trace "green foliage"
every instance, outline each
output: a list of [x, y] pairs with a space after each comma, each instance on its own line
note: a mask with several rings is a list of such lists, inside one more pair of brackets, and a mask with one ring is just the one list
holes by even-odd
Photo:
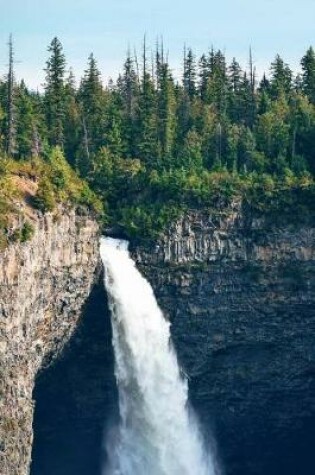
[[315, 187], [314, 180], [307, 174], [299, 176], [295, 176], [288, 168], [282, 178], [266, 174], [261, 175], [253, 174], [250, 176], [246, 177], [246, 185], [244, 189], [244, 200], [253, 212], [263, 215], [273, 223], [295, 224], [303, 222], [312, 222], [315, 217]]
[[69, 164], [66, 160], [60, 148], [56, 147], [51, 152], [47, 159], [48, 165], [46, 170], [46, 174], [42, 175], [37, 195], [37, 199], [42, 207], [47, 211], [52, 211], [57, 203], [68, 202], [77, 205], [85, 206], [98, 213], [102, 213], [102, 205], [94, 193], [90, 190], [85, 182], [80, 180]]
[[304, 92], [309, 98], [312, 103], [315, 104], [315, 54], [314, 50], [311, 46], [302, 58], [301, 62], [303, 74], [302, 83], [302, 87]]
[[[13, 87], [12, 106], [15, 162], [0, 159], [0, 229], [5, 230], [0, 243], [7, 240], [6, 222], [18, 198], [11, 196], [12, 176], [26, 176], [38, 186], [32, 203], [41, 211], [53, 211], [59, 203], [67, 203], [101, 212], [101, 201], [107, 210], [105, 221], [109, 226], [118, 225], [126, 234], [134, 236], [155, 236], [173, 219], [189, 207], [223, 208], [234, 200], [244, 201], [254, 212], [289, 215], [290, 206], [298, 215], [313, 212], [310, 198], [315, 168], [315, 56], [313, 48], [309, 48], [301, 61], [302, 72], [297, 77], [278, 54], [271, 65], [269, 79], [265, 75], [258, 85], [251, 53], [246, 71], [234, 58], [229, 65], [223, 52], [212, 49], [199, 59], [190, 48], [184, 52], [182, 81], [176, 82], [162, 44], [157, 46], [154, 60], [149, 64], [145, 43], [141, 62], [128, 53], [122, 72], [115, 84], [112, 80], [105, 88], [94, 54], [89, 55], [87, 68], [77, 88], [72, 70], [66, 79], [66, 60], [61, 42], [55, 37], [48, 48], [49, 56], [46, 66], [45, 90], [43, 94], [30, 92], [23, 82], [11, 84], [6, 80], [0, 81], [0, 151], [3, 156], [8, 142], [8, 89]], [[77, 170], [86, 182], [79, 179], [72, 169]]]
[[38, 186], [38, 190], [36, 195], [33, 201], [34, 205], [38, 209], [43, 212], [50, 212], [54, 210], [57, 204], [55, 195], [54, 188], [47, 176], [45, 176], [40, 179]]
[[33, 226], [30, 222], [26, 221], [25, 220], [22, 227], [17, 229], [10, 235], [9, 240], [13, 242], [19, 242], [23, 243], [26, 242], [31, 239], [35, 231]]
[[183, 208], [177, 205], [165, 203], [166, 204], [146, 204], [144, 203], [137, 206], [127, 206], [119, 209], [118, 216], [118, 220], [117, 224], [121, 227], [128, 236], [134, 238], [153, 239], [157, 238], [162, 231], [167, 228], [168, 225], [178, 218]]
[[292, 86], [292, 72], [287, 64], [283, 60], [278, 54], [274, 61], [271, 65], [271, 71], [272, 75], [270, 85], [270, 89], [271, 95], [275, 98], [277, 98], [283, 94], [289, 94]]
[[21, 233], [21, 242], [25, 242], [31, 239], [34, 233], [34, 228], [31, 223], [27, 222], [25, 222], [22, 228]]
[[48, 48], [51, 55], [46, 64], [45, 103], [45, 109], [48, 131], [49, 140], [51, 145], [63, 147], [64, 145], [65, 110], [65, 86], [64, 81], [66, 62], [61, 42], [55, 36]]
[[11, 231], [11, 229], [23, 214], [23, 208], [31, 205], [42, 212], [53, 212], [58, 204], [69, 205], [76, 207], [87, 208], [100, 216], [104, 210], [101, 202], [85, 182], [78, 178], [64, 157], [59, 147], [53, 149], [45, 161], [37, 157], [26, 161], [17, 161], [10, 159], [0, 159], [0, 248], [5, 247], [10, 240], [24, 242], [31, 238], [34, 231], [30, 222], [24, 221], [23, 226]]

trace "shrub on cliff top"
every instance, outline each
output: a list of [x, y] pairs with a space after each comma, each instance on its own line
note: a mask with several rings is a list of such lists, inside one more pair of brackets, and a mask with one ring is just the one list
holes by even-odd
[[54, 148], [45, 160], [36, 157], [26, 161], [4, 158], [0, 159], [0, 249], [5, 247], [10, 240], [19, 240], [23, 242], [31, 237], [33, 231], [26, 222], [21, 229], [12, 232], [12, 224], [16, 218], [22, 214], [24, 206], [31, 206], [42, 212], [52, 212], [58, 204], [63, 204], [88, 209], [101, 216], [103, 210], [101, 202], [84, 181], [79, 178], [67, 162], [59, 148]]
[[95, 194], [89, 188], [86, 182], [79, 178], [66, 160], [60, 148], [57, 147], [52, 150], [47, 159], [48, 166], [44, 175], [40, 183], [38, 192], [44, 199], [44, 205], [46, 200], [46, 206], [48, 206], [49, 210], [53, 209], [56, 203], [69, 203], [76, 205], [84, 206], [98, 213], [102, 213], [102, 204]]

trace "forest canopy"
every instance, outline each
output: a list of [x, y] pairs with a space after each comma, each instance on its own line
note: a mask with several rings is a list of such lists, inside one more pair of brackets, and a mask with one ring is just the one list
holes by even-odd
[[303, 201], [311, 204], [314, 194], [315, 148], [315, 52], [310, 46], [301, 60], [301, 72], [295, 73], [280, 55], [275, 56], [268, 75], [257, 77], [251, 51], [249, 55], [248, 66], [245, 71], [235, 58], [228, 64], [223, 52], [212, 48], [198, 58], [191, 48], [183, 48], [182, 78], [175, 78], [163, 44], [157, 45], [154, 52], [149, 52], [145, 41], [140, 59], [129, 51], [118, 79], [104, 86], [94, 54], [89, 56], [83, 78], [77, 83], [72, 70], [68, 67], [62, 44], [58, 38], [54, 38], [48, 48], [48, 57], [45, 67], [46, 78], [43, 92], [30, 91], [24, 81], [16, 82], [14, 74], [14, 54], [12, 38], [9, 45], [9, 67], [7, 73], [0, 82], [0, 155], [18, 161], [33, 160], [40, 157], [47, 162], [56, 149], [101, 198], [106, 210], [105, 220], [108, 226], [117, 225], [129, 236], [154, 236], [186, 207], [206, 207], [223, 206], [236, 197], [245, 200], [257, 209], [271, 211], [275, 201], [292, 214], [292, 205], [297, 212]]

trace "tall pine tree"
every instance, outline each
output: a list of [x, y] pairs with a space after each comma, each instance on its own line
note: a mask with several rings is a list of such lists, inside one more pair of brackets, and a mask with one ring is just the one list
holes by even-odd
[[302, 89], [304, 93], [308, 96], [310, 101], [315, 105], [315, 54], [314, 50], [311, 46], [302, 58], [301, 62], [303, 74], [302, 77]]
[[64, 136], [65, 114], [65, 87], [64, 82], [66, 63], [65, 56], [63, 52], [63, 48], [61, 42], [55, 37], [48, 48], [51, 55], [46, 64], [45, 101], [45, 109], [50, 145], [64, 147]]

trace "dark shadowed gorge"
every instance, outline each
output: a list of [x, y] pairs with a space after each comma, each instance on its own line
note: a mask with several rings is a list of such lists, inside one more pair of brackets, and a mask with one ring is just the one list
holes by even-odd
[[35, 435], [33, 448], [31, 472], [34, 475], [68, 475], [72, 474], [83, 475], [97, 475], [101, 473], [101, 465], [106, 452], [102, 450], [103, 435], [106, 427], [117, 419], [117, 395], [114, 374], [110, 319], [104, 287], [101, 280], [95, 286], [86, 304], [78, 326], [67, 345], [60, 359], [52, 366], [41, 371], [37, 377], [33, 396], [36, 406], [33, 426]]

